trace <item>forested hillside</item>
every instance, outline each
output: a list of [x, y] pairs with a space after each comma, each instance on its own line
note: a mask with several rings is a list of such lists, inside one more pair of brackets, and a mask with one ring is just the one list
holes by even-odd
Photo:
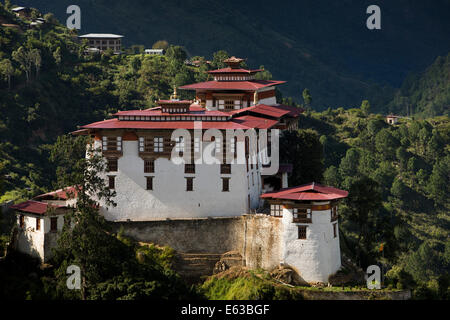
[[427, 117], [445, 114], [448, 116], [450, 113], [450, 53], [446, 56], [441, 56], [437, 57], [433, 64], [421, 73], [411, 75], [406, 78], [400, 90], [395, 95], [393, 101], [390, 102], [389, 109], [400, 114], [415, 114], [422, 117]]
[[[433, 5], [419, 0], [378, 1], [382, 14], [382, 29], [375, 31], [366, 29], [367, 7], [374, 4], [370, 1], [350, 0], [337, 2], [310, 0], [295, 1], [285, 0], [280, 1], [196, 0], [182, 1], [178, 0], [156, 1], [78, 0], [82, 14], [81, 33], [100, 32], [123, 34], [125, 45], [140, 44], [151, 47], [154, 42], [162, 39], [183, 46], [190, 56], [201, 55], [211, 60], [212, 53], [221, 49], [241, 57], [248, 58], [249, 65], [258, 66], [262, 64], [273, 73], [274, 79], [289, 81], [280, 88], [285, 96], [291, 96], [300, 102], [303, 88], [309, 88], [315, 99], [312, 104], [316, 110], [325, 110], [328, 106], [339, 107], [358, 106], [363, 99], [369, 99], [375, 112], [388, 112], [386, 106], [395, 92], [392, 87], [399, 87], [407, 74], [421, 72], [439, 55], [445, 55], [450, 51], [448, 13], [450, 9], [450, 3], [445, 0], [433, 1]], [[67, 0], [54, 1], [38, 0], [22, 0], [16, 4], [35, 7], [44, 12], [53, 12], [63, 24], [67, 18], [66, 8], [74, 2]]]
[[[448, 182], [450, 178], [450, 119], [445, 116], [419, 121], [403, 119], [396, 125], [388, 125], [382, 116], [370, 114], [370, 104], [364, 102], [360, 109], [341, 109], [306, 114], [300, 121], [300, 128], [315, 131], [323, 147], [324, 161], [323, 181], [327, 184], [339, 187], [349, 191], [349, 196], [341, 207], [341, 245], [343, 252], [365, 266], [382, 260], [386, 268], [391, 270], [387, 275], [386, 282], [400, 288], [410, 286], [414, 287], [417, 295], [442, 295], [449, 281], [450, 255], [450, 203], [449, 199], [450, 189]], [[297, 183], [301, 178], [294, 176], [290, 183]]]
[[114, 55], [110, 52], [95, 56], [84, 55], [84, 46], [77, 42], [75, 34], [59, 24], [51, 14], [45, 15], [46, 23], [40, 29], [28, 29], [25, 23], [0, 7], [0, 17], [12, 24], [18, 24], [21, 29], [6, 27], [0, 28], [0, 120], [0, 168], [4, 182], [0, 196], [1, 201], [20, 197], [27, 198], [47, 189], [51, 189], [54, 178], [54, 169], [48, 161], [47, 144], [55, 142], [57, 136], [76, 130], [77, 126], [95, 121], [102, 120], [118, 110], [151, 107], [158, 98], [167, 98], [176, 86], [206, 79], [205, 64], [199, 67], [190, 67], [183, 64], [187, 54], [179, 47], [171, 46], [165, 56], [123, 55]]

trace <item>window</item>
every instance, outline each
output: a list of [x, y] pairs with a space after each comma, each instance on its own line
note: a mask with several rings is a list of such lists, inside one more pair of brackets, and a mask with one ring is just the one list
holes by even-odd
[[230, 178], [222, 178], [222, 191], [224, 192], [228, 192], [229, 190], [229, 182]]
[[109, 182], [109, 189], [115, 189], [115, 176], [108, 176]]
[[144, 160], [144, 173], [154, 173], [154, 160]]
[[184, 152], [184, 137], [180, 136], [175, 139], [176, 142], [175, 149], [176, 152]]
[[234, 108], [234, 100], [225, 100], [225, 109], [228, 110], [233, 110]]
[[20, 215], [19, 218], [19, 224], [20, 228], [24, 228], [24, 215]]
[[103, 136], [102, 139], [102, 150], [105, 151], [121, 151], [122, 149], [122, 137], [111, 137]]
[[194, 137], [194, 152], [200, 152], [200, 138], [196, 137]]
[[147, 176], [146, 179], [146, 190], [153, 190], [153, 177], [149, 176]]
[[154, 140], [154, 152], [163, 152], [164, 148], [163, 144], [164, 142], [164, 138], [162, 137], [155, 137]]
[[307, 226], [298, 226], [298, 239], [307, 239]]
[[275, 217], [282, 217], [283, 215], [282, 213], [283, 209], [282, 205], [277, 204], [273, 204], [272, 206], [271, 204], [271, 215]]
[[311, 212], [306, 209], [298, 208], [294, 208], [292, 209], [293, 217], [293, 222], [296, 223], [310, 223], [312, 222], [311, 217]]
[[195, 164], [185, 164], [185, 173], [195, 173]]
[[40, 230], [40, 222], [41, 222], [40, 218], [36, 218], [36, 230]]
[[337, 208], [335, 205], [333, 208], [332, 206], [331, 215], [331, 222], [336, 221], [338, 218], [337, 212]]
[[221, 148], [221, 138], [216, 138], [215, 141], [215, 154], [220, 154]]
[[108, 172], [113, 171], [118, 171], [118, 159], [116, 158], [108, 158], [107, 161], [108, 162], [107, 167]]
[[334, 223], [333, 226], [333, 235], [335, 239], [337, 236], [337, 223]]
[[231, 174], [231, 164], [221, 164], [220, 169], [220, 173], [223, 174]]
[[50, 220], [50, 231], [57, 231], [57, 217], [51, 217]]
[[193, 191], [193, 178], [191, 177], [186, 177], [186, 191]]

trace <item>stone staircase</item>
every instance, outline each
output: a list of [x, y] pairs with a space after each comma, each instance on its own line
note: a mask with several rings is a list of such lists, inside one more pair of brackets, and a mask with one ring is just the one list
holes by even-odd
[[196, 283], [202, 281], [209, 276], [235, 265], [242, 265], [242, 258], [238, 252], [228, 252], [223, 254], [211, 253], [177, 253], [175, 258], [174, 269], [189, 283]]

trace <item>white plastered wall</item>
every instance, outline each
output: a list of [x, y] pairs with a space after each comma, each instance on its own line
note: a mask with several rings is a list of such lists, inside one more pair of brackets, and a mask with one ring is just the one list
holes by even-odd
[[[293, 223], [293, 217], [291, 209], [283, 209], [283, 213], [282, 262], [296, 270], [301, 277], [306, 281], [310, 283], [320, 282], [324, 283], [328, 283], [328, 277], [338, 271], [341, 265], [339, 238], [339, 232], [334, 238], [333, 228], [333, 224], [338, 222], [331, 222], [331, 210], [317, 211], [312, 211], [311, 215], [312, 219], [312, 223], [307, 224], [303, 223]], [[307, 225], [307, 239], [298, 239], [298, 225]]]
[[[254, 165], [254, 186], [252, 182], [250, 173], [250, 189], [248, 188], [246, 168], [245, 164], [237, 165], [232, 165], [232, 174], [220, 174], [220, 164], [204, 165], [196, 165], [195, 174], [184, 173], [184, 165], [177, 165], [166, 158], [159, 158], [155, 160], [155, 173], [144, 173], [144, 160], [138, 156], [138, 141], [123, 141], [123, 156], [118, 159], [118, 172], [109, 172], [104, 175], [115, 175], [115, 190], [117, 195], [114, 199], [118, 206], [106, 208], [102, 206], [101, 211], [107, 220], [115, 221], [120, 220], [143, 221], [164, 218], [176, 218], [218, 216], [237, 216], [247, 212], [248, 204], [248, 196], [250, 192], [251, 208], [257, 208], [259, 203], [258, 182], [259, 178]], [[222, 182], [221, 177], [230, 177], [229, 187], [230, 191], [222, 192]], [[146, 190], [146, 176], [153, 176], [153, 191]], [[186, 191], [186, 177], [194, 177], [193, 184], [193, 191]], [[95, 147], [99, 147], [101, 142], [95, 141]]]

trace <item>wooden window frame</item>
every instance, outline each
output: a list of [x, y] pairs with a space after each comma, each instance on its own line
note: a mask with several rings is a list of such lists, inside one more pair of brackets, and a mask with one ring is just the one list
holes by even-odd
[[306, 240], [307, 238], [307, 230], [308, 226], [300, 225], [298, 227], [298, 239], [302, 240]]
[[36, 231], [38, 231], [42, 228], [40, 228], [41, 226], [41, 222], [40, 224], [41, 220], [40, 218], [36, 218], [36, 229], [35, 227]]
[[161, 153], [164, 152], [164, 137], [158, 136], [153, 138], [153, 152], [157, 153]]
[[115, 190], [115, 177], [117, 176], [108, 176], [108, 185], [109, 189], [114, 190]]
[[224, 100], [224, 110], [234, 110], [235, 106], [234, 100]]
[[186, 191], [194, 191], [193, 184], [193, 179], [195, 178], [191, 177], [185, 177], [186, 181]]
[[230, 190], [230, 178], [222, 178], [222, 192], [229, 192]]
[[57, 222], [58, 218], [56, 217], [50, 217], [50, 231], [52, 232], [56, 232], [57, 230]]
[[312, 223], [311, 211], [308, 210], [310, 209], [296, 208], [292, 208], [293, 219], [293, 223]]
[[155, 177], [151, 176], [146, 176], [146, 190], [153, 191], [153, 178]]
[[270, 215], [274, 217], [280, 218], [283, 217], [283, 205], [281, 204], [271, 204], [270, 207]]
[[337, 238], [337, 223], [332, 224], [333, 226], [333, 234], [334, 238]]
[[117, 172], [118, 170], [118, 159], [116, 158], [107, 158], [107, 172]]
[[144, 173], [154, 173], [155, 171], [155, 169], [154, 160], [144, 160]]
[[22, 213], [20, 216], [19, 214], [19, 226], [20, 228], [24, 228], [25, 224], [25, 217]]
[[331, 217], [330, 221], [333, 222], [337, 220], [338, 219], [337, 208], [338, 207], [334, 206], [331, 209]]
[[195, 164], [185, 164], [185, 168], [184, 172], [186, 173], [195, 174]]
[[221, 164], [220, 167], [220, 173], [223, 174], [231, 174], [231, 164]]

